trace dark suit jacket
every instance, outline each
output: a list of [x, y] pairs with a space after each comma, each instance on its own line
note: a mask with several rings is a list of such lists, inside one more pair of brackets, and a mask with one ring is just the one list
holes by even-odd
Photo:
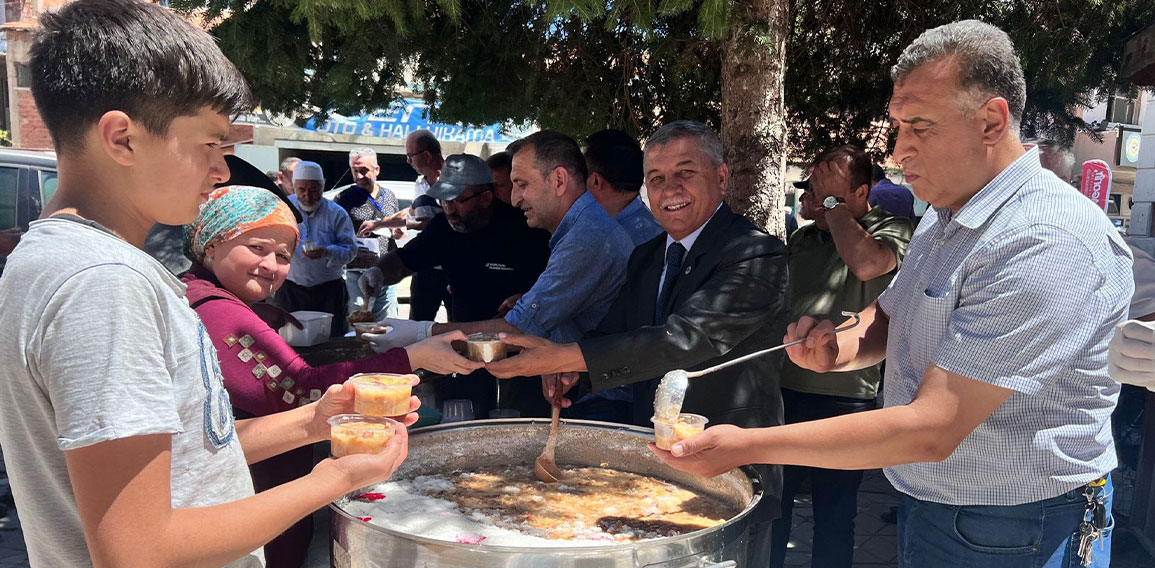
[[[665, 325], [653, 325], [666, 242], [665, 233], [637, 247], [629, 260], [626, 281], [607, 315], [597, 328], [579, 342], [589, 371], [588, 384], [594, 392], [622, 385], [659, 379], [671, 369], [697, 370], [781, 343], [787, 323], [787, 257], [784, 245], [723, 204], [704, 228], [683, 261], [682, 272], [674, 286]], [[781, 353], [775, 353], [692, 380], [682, 409], [707, 416], [711, 424], [729, 423], [745, 427], [763, 427], [783, 424], [783, 414], [778, 375], [782, 360]], [[634, 401], [637, 410], [647, 425], [653, 409], [652, 398]]]

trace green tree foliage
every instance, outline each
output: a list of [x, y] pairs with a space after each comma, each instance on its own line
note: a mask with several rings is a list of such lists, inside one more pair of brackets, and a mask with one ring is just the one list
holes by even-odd
[[[346, 113], [382, 108], [395, 98], [407, 65], [414, 71], [415, 86], [435, 108], [436, 120], [480, 124], [505, 120], [530, 121], [579, 136], [604, 127], [617, 127], [643, 136], [670, 119], [689, 118], [719, 125], [722, 39], [742, 4], [736, 0], [553, 0], [546, 2], [503, 0], [179, 0], [172, 3], [183, 9], [206, 9], [210, 19], [225, 14], [213, 29], [224, 50], [249, 78], [258, 101], [267, 110], [305, 117], [330, 111]], [[888, 72], [901, 49], [925, 29], [959, 19], [978, 18], [1007, 29], [1016, 43], [1028, 80], [1028, 104], [1023, 126], [1027, 135], [1046, 134], [1068, 141], [1086, 125], [1077, 116], [1078, 106], [1092, 104], [1095, 94], [1116, 88], [1116, 70], [1126, 38], [1155, 19], [1155, 3], [1150, 0], [956, 0], [916, 3], [898, 1], [792, 0], [785, 81], [788, 134], [793, 156], [800, 160], [829, 145], [845, 141], [865, 143], [886, 133], [878, 128], [891, 89]], [[758, 22], [748, 28], [756, 41]]]

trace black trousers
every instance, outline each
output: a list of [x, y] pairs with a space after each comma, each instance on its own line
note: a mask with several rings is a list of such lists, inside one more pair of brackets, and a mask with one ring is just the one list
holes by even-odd
[[287, 280], [275, 294], [274, 301], [277, 306], [289, 312], [301, 310], [317, 311], [334, 314], [330, 334], [332, 338], [341, 338], [347, 331], [346, 309], [348, 300], [348, 293], [343, 279], [339, 278], [334, 280], [311, 286], [303, 286]]
[[[774, 568], [783, 567], [791, 529], [794, 498], [803, 482], [809, 477], [811, 484], [812, 505], [814, 514], [814, 529], [811, 567], [816, 568], [848, 568], [852, 567], [854, 544], [854, 521], [857, 511], [857, 494], [864, 472], [860, 470], [837, 470], [809, 467], [785, 466], [783, 470], [783, 491], [781, 505], [781, 516], [773, 523], [770, 564]], [[782, 388], [785, 424], [804, 422], [870, 410], [875, 407], [875, 399], [866, 400], [804, 393]]]

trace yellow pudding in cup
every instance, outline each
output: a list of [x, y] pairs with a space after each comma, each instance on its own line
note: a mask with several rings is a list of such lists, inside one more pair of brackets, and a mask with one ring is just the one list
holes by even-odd
[[372, 454], [381, 453], [397, 430], [402, 427], [398, 422], [387, 418], [352, 414], [343, 414], [334, 416], [328, 419], [331, 430], [331, 453], [333, 457], [341, 457], [353, 454]]
[[373, 373], [362, 373], [350, 377], [349, 382], [355, 386], [354, 408], [357, 413], [370, 416], [383, 416], [392, 417], [403, 416], [409, 412], [412, 388], [419, 383], [417, 375], [407, 374]]
[[668, 451], [674, 443], [686, 439], [702, 432], [709, 420], [702, 415], [687, 413], [678, 414], [677, 420], [671, 423], [660, 421], [656, 418], [652, 418], [655, 432], [655, 442], [658, 448]]

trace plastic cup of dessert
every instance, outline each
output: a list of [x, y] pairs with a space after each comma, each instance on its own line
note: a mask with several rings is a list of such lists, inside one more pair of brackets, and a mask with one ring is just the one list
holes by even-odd
[[486, 363], [504, 359], [506, 355], [506, 345], [499, 339], [497, 334], [481, 333], [476, 333], [468, 335], [466, 340], [467, 352], [467, 357], [473, 361]]
[[652, 417], [655, 433], [655, 443], [659, 449], [668, 450], [675, 443], [700, 433], [705, 429], [708, 419], [702, 415], [687, 413], [680, 413], [675, 422], [665, 422]]
[[357, 339], [363, 339], [363, 335], [367, 333], [372, 334], [377, 334], [386, 333], [388, 330], [388, 326], [382, 325], [375, 322], [371, 321], [369, 322], [357, 322], [351, 323], [355, 331]]
[[416, 375], [408, 374], [374, 373], [362, 373], [351, 376], [348, 381], [355, 387], [354, 409], [356, 413], [371, 416], [396, 417], [406, 415], [409, 411], [412, 388], [420, 382]]
[[333, 416], [328, 419], [331, 431], [331, 453], [333, 457], [341, 457], [353, 454], [372, 454], [381, 453], [398, 429], [404, 427], [398, 422], [389, 418], [354, 414], [343, 414]]

